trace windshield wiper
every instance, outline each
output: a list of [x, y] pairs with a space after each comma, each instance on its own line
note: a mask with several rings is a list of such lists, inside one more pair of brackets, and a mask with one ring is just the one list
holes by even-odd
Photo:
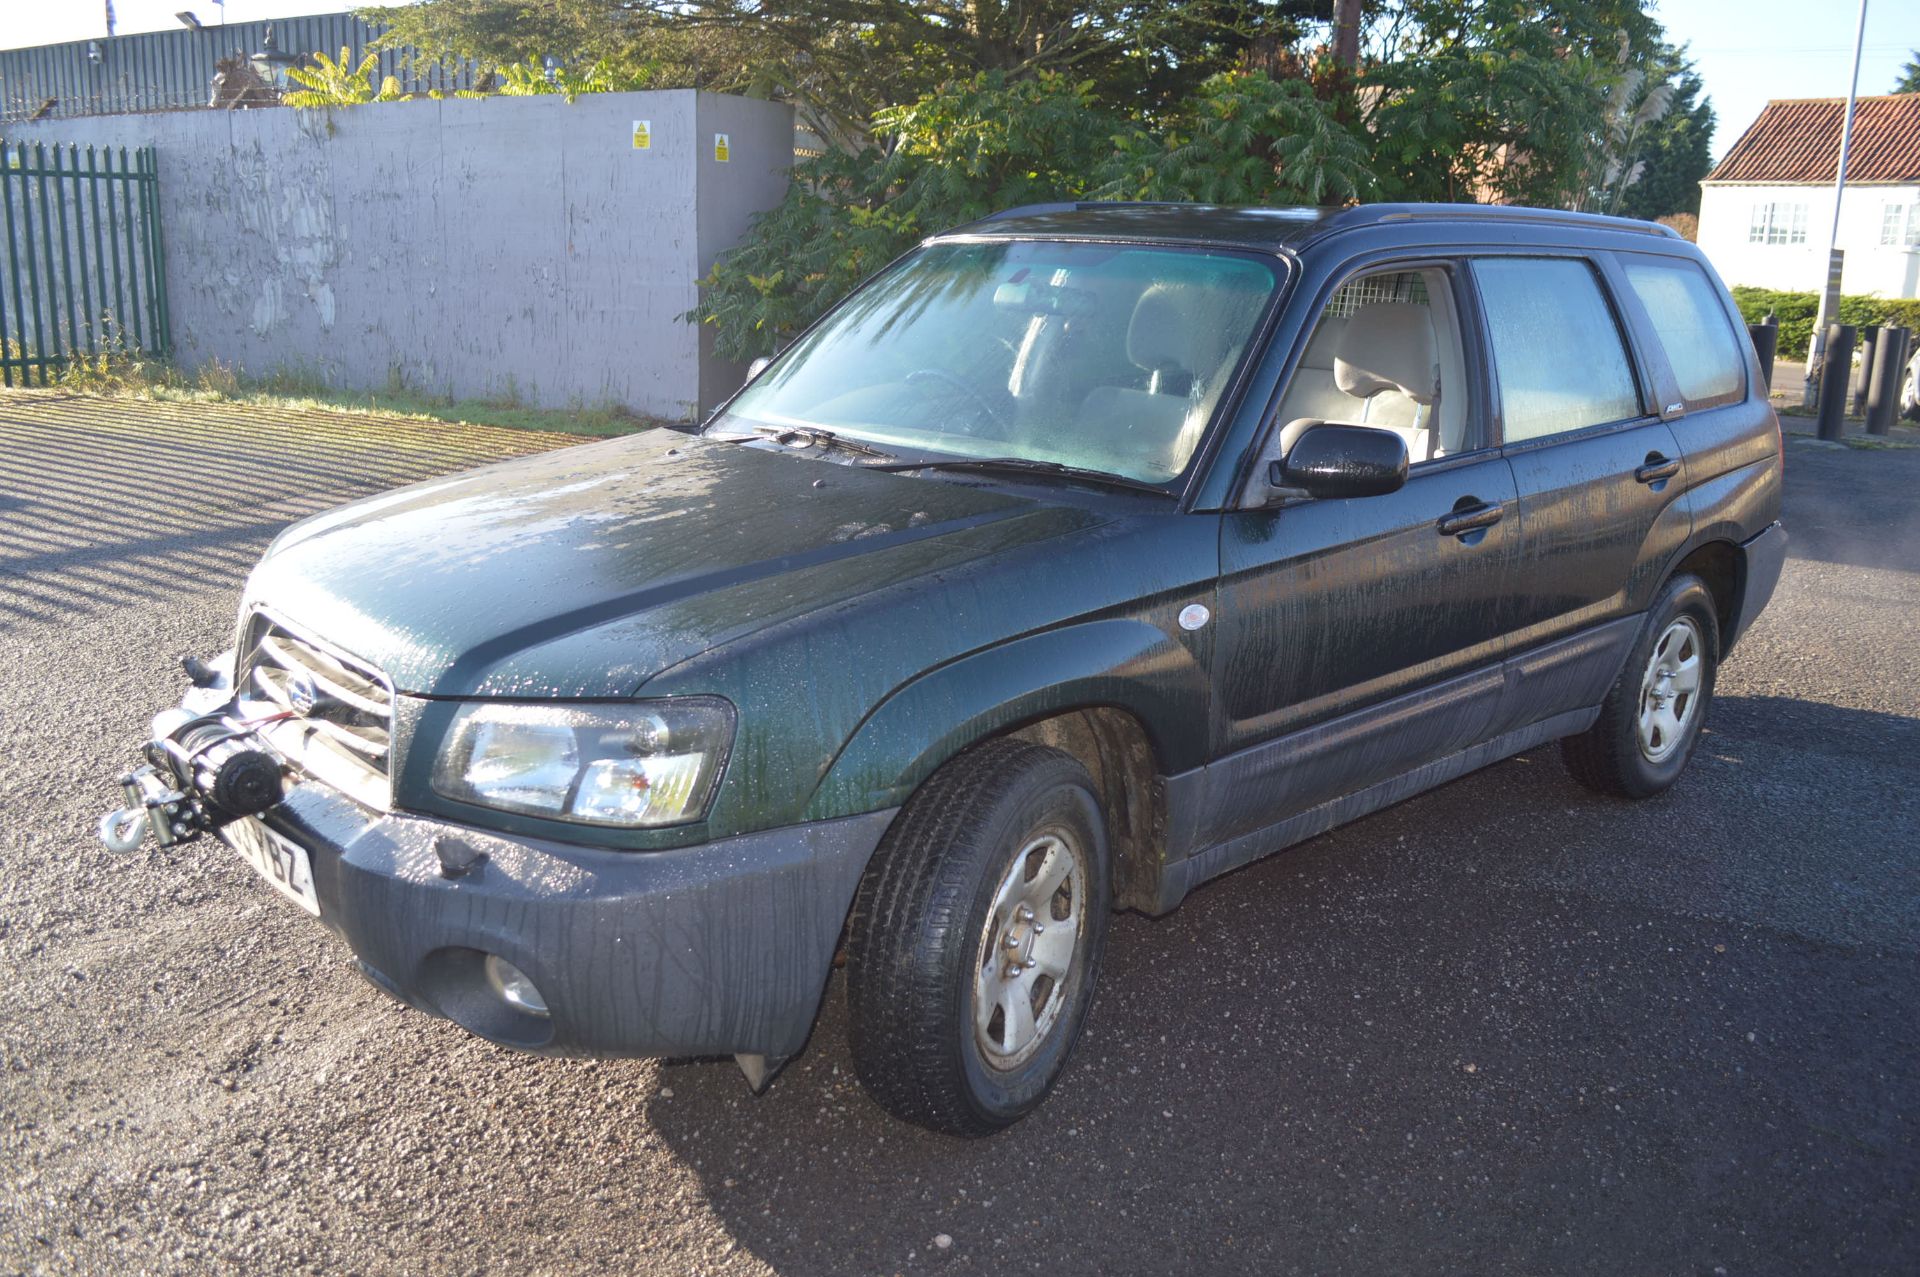
[[809, 445], [891, 460], [896, 455], [869, 444], [840, 436], [829, 430], [807, 426], [777, 426], [763, 425], [754, 427], [754, 434], [786, 446], [796, 439], [803, 439]]
[[966, 468], [1013, 471], [1051, 475], [1150, 493], [1163, 497], [1171, 495], [1161, 486], [1115, 473], [1056, 462], [1015, 456], [996, 457], [962, 457], [893, 462], [859, 467], [866, 470], [899, 471]]

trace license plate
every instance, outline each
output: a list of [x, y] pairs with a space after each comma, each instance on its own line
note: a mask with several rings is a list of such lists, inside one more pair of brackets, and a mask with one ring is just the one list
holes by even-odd
[[247, 817], [228, 824], [221, 831], [222, 838], [250, 864], [273, 888], [316, 917], [321, 914], [313, 882], [310, 860], [305, 849], [275, 833], [257, 818]]

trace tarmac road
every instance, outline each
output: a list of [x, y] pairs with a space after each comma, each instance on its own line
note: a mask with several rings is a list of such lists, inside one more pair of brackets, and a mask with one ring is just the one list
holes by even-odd
[[90, 834], [151, 715], [178, 692], [175, 656], [228, 645], [241, 574], [284, 521], [363, 491], [560, 441], [552, 437], [314, 414], [0, 397], [0, 1255], [0, 1271], [433, 1273], [1356, 1272], [1917, 1272], [1920, 1260], [1920, 449], [1857, 451], [1792, 443], [1787, 474], [1793, 555], [1777, 598], [1725, 668], [1700, 754], [1673, 793], [1640, 805], [1601, 801], [1572, 784], [1552, 750], [1513, 760], [1228, 877], [1166, 919], [1118, 918], [1101, 993], [1074, 1065], [1041, 1113], [992, 1141], [957, 1142], [894, 1123], [863, 1098], [850, 1076], [837, 978], [809, 1049], [757, 1100], [730, 1064], [556, 1061], [515, 1055], [394, 1004], [357, 977], [342, 947], [212, 844], [110, 859]]

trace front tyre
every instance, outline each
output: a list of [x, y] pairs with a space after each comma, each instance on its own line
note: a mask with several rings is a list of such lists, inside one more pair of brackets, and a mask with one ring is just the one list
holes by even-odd
[[1714, 688], [1720, 645], [1716, 608], [1710, 590], [1697, 576], [1679, 575], [1669, 582], [1649, 610], [1643, 631], [1593, 725], [1586, 732], [1562, 741], [1563, 760], [1576, 780], [1597, 792], [1635, 799], [1650, 797], [1669, 788], [1683, 771], [1697, 741]]
[[1039, 1105], [1062, 1070], [1090, 1006], [1110, 913], [1111, 871], [1105, 825], [1091, 779], [1082, 765], [1062, 751], [1017, 740], [992, 740], [941, 767], [911, 798], [877, 853], [856, 900], [849, 942], [847, 981], [853, 1063], [863, 1085], [879, 1104], [905, 1120], [948, 1134], [978, 1137], [1004, 1128]]

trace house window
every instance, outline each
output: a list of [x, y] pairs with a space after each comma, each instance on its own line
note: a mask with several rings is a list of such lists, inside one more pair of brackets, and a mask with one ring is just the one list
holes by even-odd
[[1782, 244], [1805, 244], [1806, 238], [1807, 208], [1806, 204], [1769, 202], [1753, 204], [1748, 242], [1773, 245]]
[[1906, 204], [1888, 203], [1883, 206], [1883, 217], [1880, 240], [1882, 246], [1920, 247], [1920, 204]]

